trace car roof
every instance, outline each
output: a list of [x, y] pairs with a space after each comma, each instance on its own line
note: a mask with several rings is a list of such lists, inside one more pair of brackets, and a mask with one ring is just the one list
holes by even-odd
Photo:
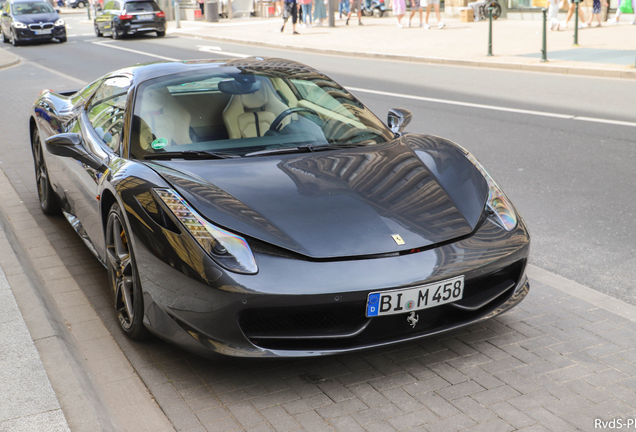
[[163, 62], [158, 62], [133, 66], [115, 71], [106, 76], [128, 75], [132, 77], [134, 83], [138, 84], [147, 80], [170, 75], [189, 72], [203, 72], [209, 70], [211, 71], [217, 69], [221, 72], [236, 70], [239, 68], [247, 68], [251, 70], [264, 72], [269, 71], [279, 70], [287, 72], [294, 70], [305, 72], [317, 72], [316, 70], [301, 63], [285, 59], [260, 57], [248, 57], [250, 58], [212, 60], [210, 59]]

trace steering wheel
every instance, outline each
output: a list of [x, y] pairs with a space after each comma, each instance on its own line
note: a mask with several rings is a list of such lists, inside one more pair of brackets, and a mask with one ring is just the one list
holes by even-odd
[[284, 118], [292, 114], [300, 112], [308, 112], [317, 116], [320, 118], [318, 113], [314, 110], [310, 108], [304, 107], [296, 107], [292, 108], [289, 108], [280, 113], [274, 120], [271, 124], [269, 130], [272, 131], [279, 132], [281, 128], [282, 122]]

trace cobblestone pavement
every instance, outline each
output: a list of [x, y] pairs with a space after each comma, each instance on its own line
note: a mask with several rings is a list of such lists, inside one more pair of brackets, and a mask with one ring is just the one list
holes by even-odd
[[[387, 348], [340, 356], [295, 360], [234, 360], [215, 363], [187, 353], [156, 339], [145, 343], [131, 342], [120, 333], [107, 292], [106, 273], [63, 218], [47, 218], [38, 211], [25, 119], [29, 104], [15, 89], [5, 88], [5, 104], [0, 105], [0, 116], [22, 126], [9, 131], [0, 149], [0, 165], [46, 237], [29, 246], [47, 251], [39, 262], [50, 271], [63, 266], [80, 288], [176, 430], [193, 432], [238, 430], [261, 431], [419, 431], [545, 431], [594, 430], [595, 419], [636, 419], [636, 323], [532, 278], [530, 294], [520, 306], [498, 318], [442, 336]], [[45, 81], [47, 86], [71, 86], [65, 79], [26, 65], [3, 71], [3, 75], [33, 73], [34, 85]], [[62, 284], [50, 284], [63, 291]], [[73, 327], [81, 331], [81, 322]]]

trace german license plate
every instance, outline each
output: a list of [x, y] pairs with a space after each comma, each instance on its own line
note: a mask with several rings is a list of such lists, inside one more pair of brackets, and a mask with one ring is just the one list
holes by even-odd
[[143, 21], [150, 21], [154, 19], [154, 15], [138, 15], [137, 18], [138, 20]]
[[36, 35], [41, 35], [50, 34], [52, 33], [52, 29], [44, 29], [40, 30], [36, 30], [34, 31]]
[[366, 316], [370, 317], [390, 315], [414, 311], [429, 308], [463, 299], [464, 279], [464, 275], [430, 284], [410, 288], [369, 293], [367, 301]]

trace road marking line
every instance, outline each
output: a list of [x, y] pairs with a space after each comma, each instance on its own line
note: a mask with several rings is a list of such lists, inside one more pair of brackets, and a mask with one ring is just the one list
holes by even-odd
[[221, 47], [211, 46], [197, 46], [199, 49], [199, 51], [210, 53], [227, 56], [243, 58], [251, 57], [251, 55], [241, 54], [237, 53], [233, 53], [222, 51]]
[[[94, 44], [107, 47], [142, 55], [156, 58], [168, 61], [183, 61], [178, 59], [149, 53], [137, 50], [122, 47], [117, 45], [113, 45], [111, 41], [105, 41], [101, 42], [93, 42]], [[252, 56], [244, 54], [233, 53], [222, 51], [221, 47], [211, 46], [199, 46], [199, 51], [216, 54], [223, 56], [246, 58]]]
[[472, 103], [425, 97], [394, 93], [346, 86], [346, 88], [354, 92], [366, 93], [421, 101], [468, 107], [473, 108], [507, 112], [555, 118], [610, 124], [632, 127], [636, 127], [636, 122], [632, 122], [586, 117], [554, 113], [529, 110], [481, 104]]
[[181, 61], [178, 59], [148, 53], [141, 51], [123, 47], [115, 45], [112, 45], [112, 42], [93, 42], [94, 44], [107, 47], [129, 52], [156, 58], [168, 61]]

